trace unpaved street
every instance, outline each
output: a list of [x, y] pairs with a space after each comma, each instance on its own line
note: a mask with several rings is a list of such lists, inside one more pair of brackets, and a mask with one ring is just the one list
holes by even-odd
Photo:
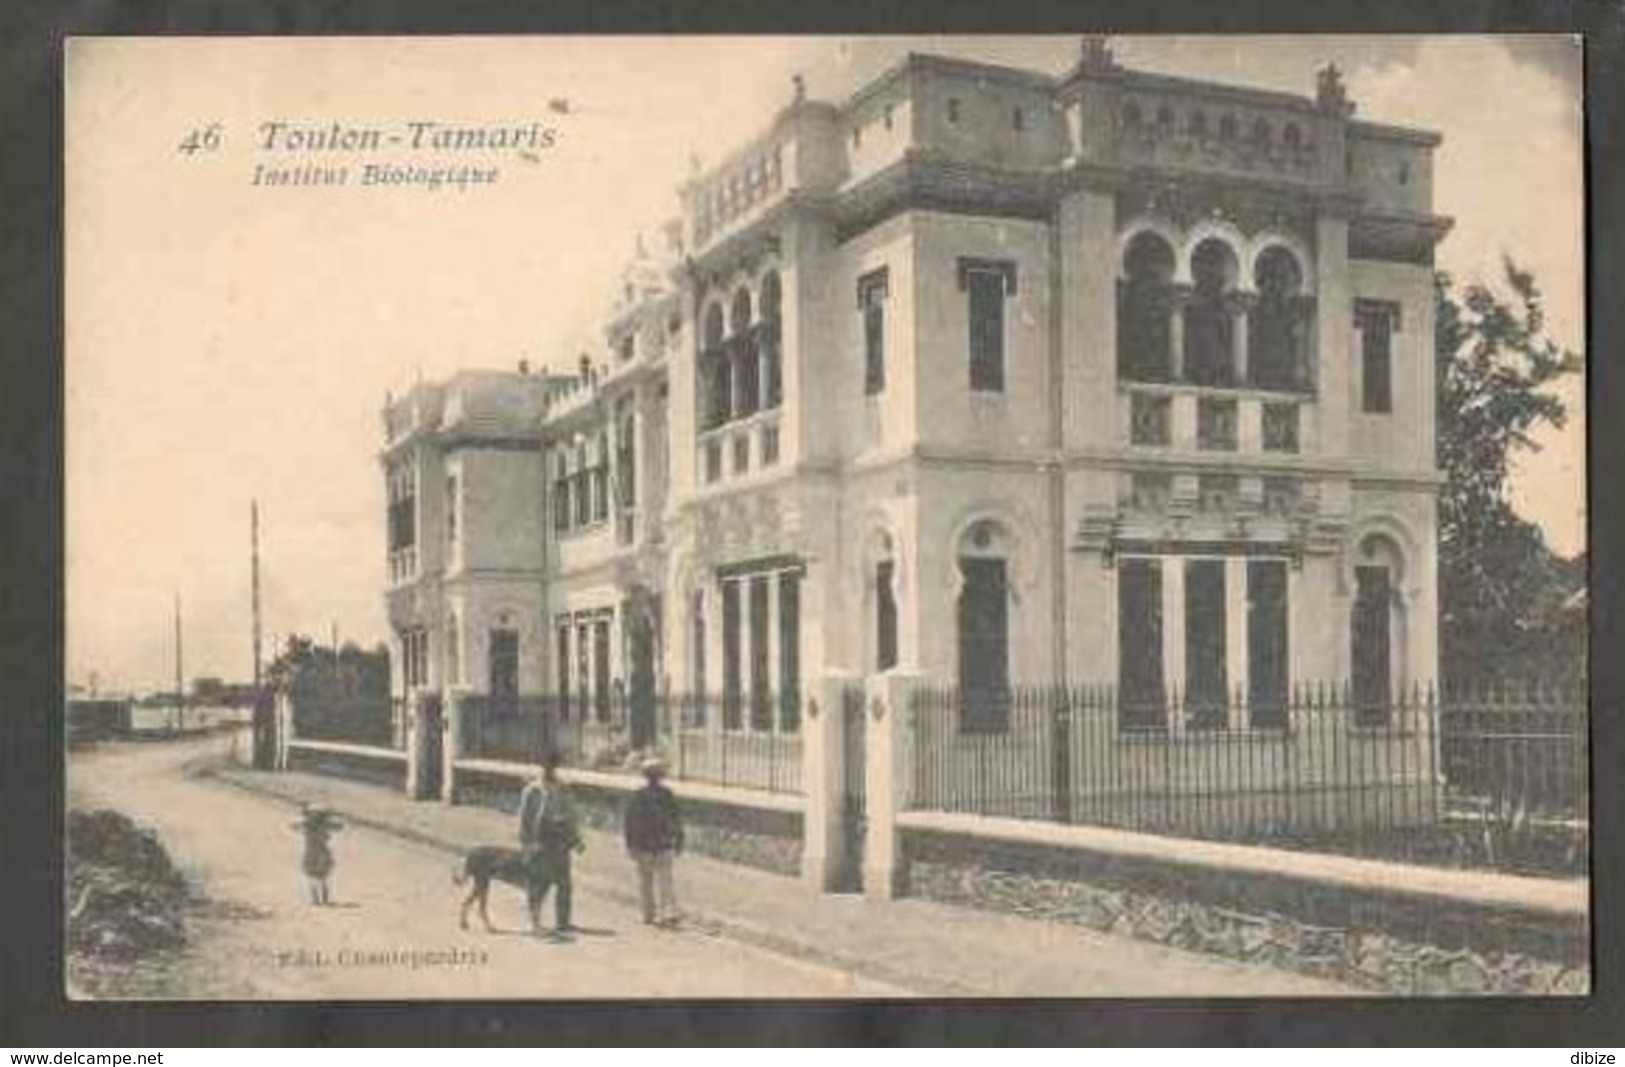
[[70, 755], [67, 782], [72, 804], [115, 807], [157, 829], [176, 861], [213, 902], [192, 924], [193, 942], [179, 976], [183, 996], [201, 998], [392, 999], [396, 998], [765, 997], [896, 996], [907, 992], [847, 973], [693, 931], [657, 932], [643, 926], [631, 910], [576, 886], [576, 922], [585, 929], [572, 943], [537, 940], [522, 932], [525, 919], [521, 891], [501, 884], [492, 889], [491, 913], [500, 933], [458, 930], [459, 888], [453, 885], [451, 856], [358, 826], [337, 834], [336, 907], [320, 908], [306, 904], [294, 813], [285, 805], [185, 773], [185, 765], [230, 743], [219, 737], [199, 742], [107, 746]]

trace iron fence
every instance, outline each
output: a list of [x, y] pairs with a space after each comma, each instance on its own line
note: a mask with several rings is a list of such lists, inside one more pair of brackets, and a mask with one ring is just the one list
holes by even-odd
[[1439, 693], [1415, 689], [1388, 703], [1356, 702], [1344, 686], [1305, 686], [1270, 704], [1232, 698], [1121, 704], [1112, 686], [1037, 686], [981, 694], [930, 686], [917, 691], [910, 706], [908, 803], [911, 808], [1106, 826], [1171, 835], [1243, 841], [1421, 861], [1565, 871], [1584, 866], [1588, 832], [1587, 717], [1583, 693], [1572, 687], [1464, 687]]
[[620, 693], [583, 708], [578, 702], [550, 697], [530, 697], [494, 702], [486, 696], [459, 696], [460, 731], [459, 757], [536, 764], [551, 751], [565, 766], [633, 774], [644, 756], [662, 756], [673, 779], [791, 794], [802, 792], [802, 744], [799, 732], [799, 702], [794, 713], [777, 697], [766, 698], [778, 713], [764, 725], [758, 706], [726, 714], [720, 699], [663, 693], [641, 701]]

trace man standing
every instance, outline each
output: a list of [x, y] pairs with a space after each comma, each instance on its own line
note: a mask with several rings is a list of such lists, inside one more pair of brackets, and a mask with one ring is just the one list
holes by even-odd
[[564, 784], [557, 777], [558, 757], [549, 752], [543, 758], [541, 774], [526, 786], [521, 796], [519, 814], [519, 835], [529, 873], [527, 899], [533, 933], [541, 933], [540, 912], [548, 892], [555, 889], [555, 937], [565, 937], [576, 929], [571, 922], [572, 885], [571, 854], [584, 849], [574, 805]]
[[638, 869], [640, 901], [644, 923], [664, 927], [676, 926], [678, 920], [673, 881], [673, 862], [683, 845], [683, 831], [680, 811], [674, 794], [664, 784], [665, 765], [660, 759], [652, 757], [643, 761], [642, 770], [647, 783], [629, 801], [624, 820], [624, 831], [627, 847]]

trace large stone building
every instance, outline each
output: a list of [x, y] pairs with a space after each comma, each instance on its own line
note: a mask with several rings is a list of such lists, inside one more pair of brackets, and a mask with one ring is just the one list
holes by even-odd
[[608, 354], [570, 377], [465, 375], [391, 403], [386, 461], [391, 487], [391, 609], [401, 686], [549, 695], [598, 715], [628, 694], [634, 745], [653, 730], [639, 693], [706, 693], [725, 731], [794, 733], [812, 679], [908, 670], [960, 687], [969, 726], [998, 728], [1008, 685], [1061, 680], [1114, 685], [1124, 726], [1263, 728], [1280, 723], [1293, 681], [1347, 682], [1368, 708], [1437, 669], [1432, 250], [1449, 226], [1432, 208], [1434, 134], [1357, 119], [1333, 68], [1307, 97], [1123, 70], [1103, 41], [1086, 38], [1078, 64], [1063, 76], [913, 54], [838, 105], [795, 95], [756, 138], [681, 187], [682, 211], [658, 252], [638, 251], [607, 329]]

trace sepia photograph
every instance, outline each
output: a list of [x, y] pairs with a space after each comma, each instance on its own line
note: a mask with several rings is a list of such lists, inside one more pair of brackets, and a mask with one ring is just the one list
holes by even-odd
[[64, 43], [64, 995], [74, 1001], [520, 1001], [685, 999], [1585, 997], [1593, 993], [1582, 45], [1573, 35], [72, 37]]

